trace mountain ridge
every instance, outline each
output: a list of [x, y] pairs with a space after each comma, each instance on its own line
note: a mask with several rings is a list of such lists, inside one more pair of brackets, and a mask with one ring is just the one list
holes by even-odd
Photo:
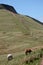
[[26, 16], [34, 20], [40, 24], [42, 24], [43, 26], [43, 22], [40, 21], [34, 18], [27, 15]]

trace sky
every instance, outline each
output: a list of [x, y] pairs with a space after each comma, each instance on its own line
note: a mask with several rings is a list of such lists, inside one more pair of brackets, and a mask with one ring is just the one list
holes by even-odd
[[16, 10], [17, 12], [21, 14], [30, 16], [42, 22], [43, 22], [43, 0], [0, 0], [0, 4], [7, 4], [13, 6]]

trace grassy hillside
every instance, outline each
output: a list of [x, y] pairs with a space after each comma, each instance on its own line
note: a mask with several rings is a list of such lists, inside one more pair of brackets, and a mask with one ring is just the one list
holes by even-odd
[[[43, 25], [40, 24], [31, 18], [29, 17], [17, 14], [15, 14], [7, 10], [3, 10], [5, 9], [1, 10], [0, 11], [0, 65], [8, 65], [6, 64], [11, 65], [24, 65], [26, 64], [22, 64], [21, 59], [24, 58], [25, 55], [24, 52], [26, 48], [30, 48], [38, 46], [43, 46]], [[14, 59], [12, 61], [8, 62], [7, 63], [7, 58], [6, 57], [8, 53], [12, 53], [14, 57]], [[38, 62], [37, 60], [35, 63]], [[31, 65], [32, 65], [32, 64], [31, 63]]]

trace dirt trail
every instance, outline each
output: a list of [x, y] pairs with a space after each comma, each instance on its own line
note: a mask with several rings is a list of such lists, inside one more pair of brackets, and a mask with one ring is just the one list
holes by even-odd
[[[25, 54], [25, 49], [19, 52], [16, 52], [14, 53], [15, 56], [18, 56], [18, 55]], [[36, 47], [33, 47], [31, 48], [34, 52], [35, 50], [43, 48], [43, 46], [36, 46]], [[6, 54], [8, 54], [8, 52], [10, 52], [11, 51], [12, 54], [12, 51], [13, 51], [14, 48], [16, 48], [16, 46], [15, 47], [13, 47], [13, 49], [10, 48], [10, 49], [8, 49], [4, 51], [6, 52]], [[19, 46], [17, 46], [17, 49], [18, 47], [25, 46], [29, 44], [19, 45]], [[5, 54], [4, 52], [3, 54]], [[11, 50], [13, 50], [11, 51]]]
[[38, 46], [31, 48], [33, 51], [37, 49], [39, 49], [43, 48], [43, 45], [39, 46]]
[[16, 14], [10, 11], [6, 10], [8, 12], [14, 16], [16, 15]]

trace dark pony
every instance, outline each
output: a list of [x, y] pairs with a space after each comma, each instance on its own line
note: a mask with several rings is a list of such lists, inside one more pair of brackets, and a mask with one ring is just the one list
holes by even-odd
[[25, 52], [26, 56], [29, 52], [30, 53], [33, 51], [31, 49], [26, 49]]

